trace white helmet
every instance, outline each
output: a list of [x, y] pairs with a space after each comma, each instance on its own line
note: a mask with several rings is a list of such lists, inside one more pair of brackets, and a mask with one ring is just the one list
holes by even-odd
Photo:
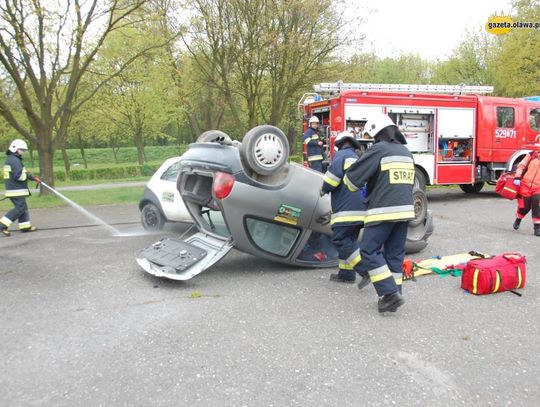
[[28, 148], [27, 144], [24, 140], [18, 139], [14, 139], [8, 148], [9, 151], [13, 153], [15, 153], [20, 149], [24, 150], [28, 150]]
[[312, 116], [309, 120], [308, 122], [309, 124], [314, 123], [319, 123], [319, 120], [317, 116]]
[[345, 141], [347, 141], [351, 143], [355, 148], [360, 148], [361, 146], [359, 142], [356, 139], [353, 134], [352, 134], [348, 131], [341, 131], [336, 137], [334, 144], [336, 147], [341, 148], [341, 147]]
[[367, 122], [364, 127], [364, 134], [368, 134], [372, 139], [383, 129], [389, 126], [395, 126], [395, 123], [391, 120], [389, 116], [383, 113], [376, 115], [372, 116]]

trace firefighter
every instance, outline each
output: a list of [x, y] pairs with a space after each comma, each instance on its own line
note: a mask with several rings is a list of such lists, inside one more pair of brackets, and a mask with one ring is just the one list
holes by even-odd
[[323, 143], [321, 140], [318, 132], [319, 120], [316, 116], [312, 116], [309, 120], [309, 127], [303, 135], [303, 143], [307, 150], [307, 159], [309, 167], [319, 172], [323, 172], [323, 168], [322, 163], [323, 163], [324, 155]]
[[15, 207], [5, 214], [0, 220], [0, 227], [1, 233], [5, 236], [10, 236], [9, 228], [13, 222], [18, 220], [19, 230], [22, 232], [32, 232], [36, 230], [36, 227], [31, 225], [26, 199], [30, 194], [27, 184], [28, 179], [41, 183], [40, 178], [27, 172], [22, 161], [22, 156], [28, 148], [27, 143], [23, 140], [17, 139], [12, 141], [6, 152], [7, 158], [3, 170], [6, 191], [5, 196], [10, 199]]
[[348, 171], [343, 180], [351, 191], [357, 191], [366, 183], [367, 190], [366, 211], [363, 236], [360, 243], [360, 253], [362, 258], [361, 269], [367, 271], [379, 297], [378, 312], [395, 311], [404, 303], [401, 290], [402, 276], [402, 265], [404, 260], [408, 221], [414, 218], [413, 196], [414, 172], [414, 163], [411, 153], [404, 145], [407, 140], [387, 115], [379, 114], [369, 118], [363, 131], [374, 138], [374, 143]]
[[519, 229], [520, 223], [530, 210], [531, 212], [535, 236], [540, 236], [540, 135], [537, 135], [535, 142], [537, 143], [534, 150], [526, 156], [519, 164], [515, 174], [514, 184], [520, 187], [516, 217], [513, 226], [515, 230]]
[[[331, 193], [331, 205], [332, 213], [331, 217], [332, 241], [338, 252], [339, 258], [338, 272], [330, 275], [330, 280], [338, 282], [354, 283], [361, 259], [357, 241], [359, 234], [364, 222], [365, 212], [365, 205], [361, 190], [351, 193], [342, 181], [346, 171], [359, 158], [354, 149], [360, 148], [360, 144], [350, 132], [344, 131], [336, 136], [335, 145], [338, 149], [330, 165], [324, 176], [320, 195], [322, 196], [327, 193]], [[369, 283], [369, 278], [365, 272], [359, 285], [361, 288]]]

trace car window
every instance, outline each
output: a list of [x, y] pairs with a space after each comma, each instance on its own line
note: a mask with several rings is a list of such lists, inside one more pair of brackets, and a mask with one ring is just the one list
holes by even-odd
[[510, 107], [497, 107], [497, 127], [500, 128], [513, 128], [514, 126], [514, 108]]
[[178, 161], [170, 166], [162, 175], [161, 178], [163, 180], [176, 182], [178, 173], [180, 168], [180, 161]]
[[533, 130], [540, 131], [540, 108], [531, 109], [529, 119], [530, 125]]
[[317, 232], [313, 232], [298, 258], [300, 261], [312, 263], [318, 263], [338, 259], [338, 253], [331, 241], [331, 237]]
[[249, 236], [257, 247], [264, 251], [280, 256], [287, 256], [289, 253], [301, 231], [293, 227], [292, 227], [253, 218], [246, 218], [246, 225]]

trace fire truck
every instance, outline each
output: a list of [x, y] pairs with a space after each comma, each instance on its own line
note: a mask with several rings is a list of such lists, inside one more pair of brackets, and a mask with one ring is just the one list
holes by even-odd
[[299, 103], [306, 131], [310, 116], [318, 116], [320, 123], [319, 130], [330, 157], [334, 152], [333, 141], [339, 132], [349, 130], [368, 148], [372, 140], [362, 138], [363, 127], [370, 115], [377, 113], [387, 113], [407, 139], [407, 146], [413, 154], [416, 169], [415, 186], [424, 189], [426, 185], [445, 185], [458, 184], [465, 193], [478, 193], [486, 183], [493, 184], [503, 172], [515, 169], [520, 160], [533, 148], [535, 141], [540, 144], [540, 97], [512, 98], [484, 96], [494, 89], [488, 86], [380, 84], [340, 83], [323, 83], [314, 86], [315, 93], [305, 93]]

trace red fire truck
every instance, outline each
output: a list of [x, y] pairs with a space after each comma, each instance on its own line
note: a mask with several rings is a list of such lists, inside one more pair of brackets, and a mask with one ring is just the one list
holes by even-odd
[[363, 127], [371, 113], [387, 113], [407, 138], [407, 145], [413, 154], [416, 168], [415, 185], [423, 189], [428, 185], [440, 185], [459, 184], [463, 192], [478, 193], [486, 183], [494, 184], [502, 172], [513, 169], [532, 147], [540, 133], [540, 96], [516, 99], [481, 95], [492, 92], [492, 86], [367, 84], [338, 82], [315, 85], [315, 93], [305, 93], [299, 104], [304, 118], [304, 131], [310, 117], [314, 115], [319, 118], [321, 135], [326, 142], [329, 155], [333, 155], [333, 140], [339, 132], [348, 130], [356, 134], [360, 141], [368, 144], [372, 141], [362, 139]]

